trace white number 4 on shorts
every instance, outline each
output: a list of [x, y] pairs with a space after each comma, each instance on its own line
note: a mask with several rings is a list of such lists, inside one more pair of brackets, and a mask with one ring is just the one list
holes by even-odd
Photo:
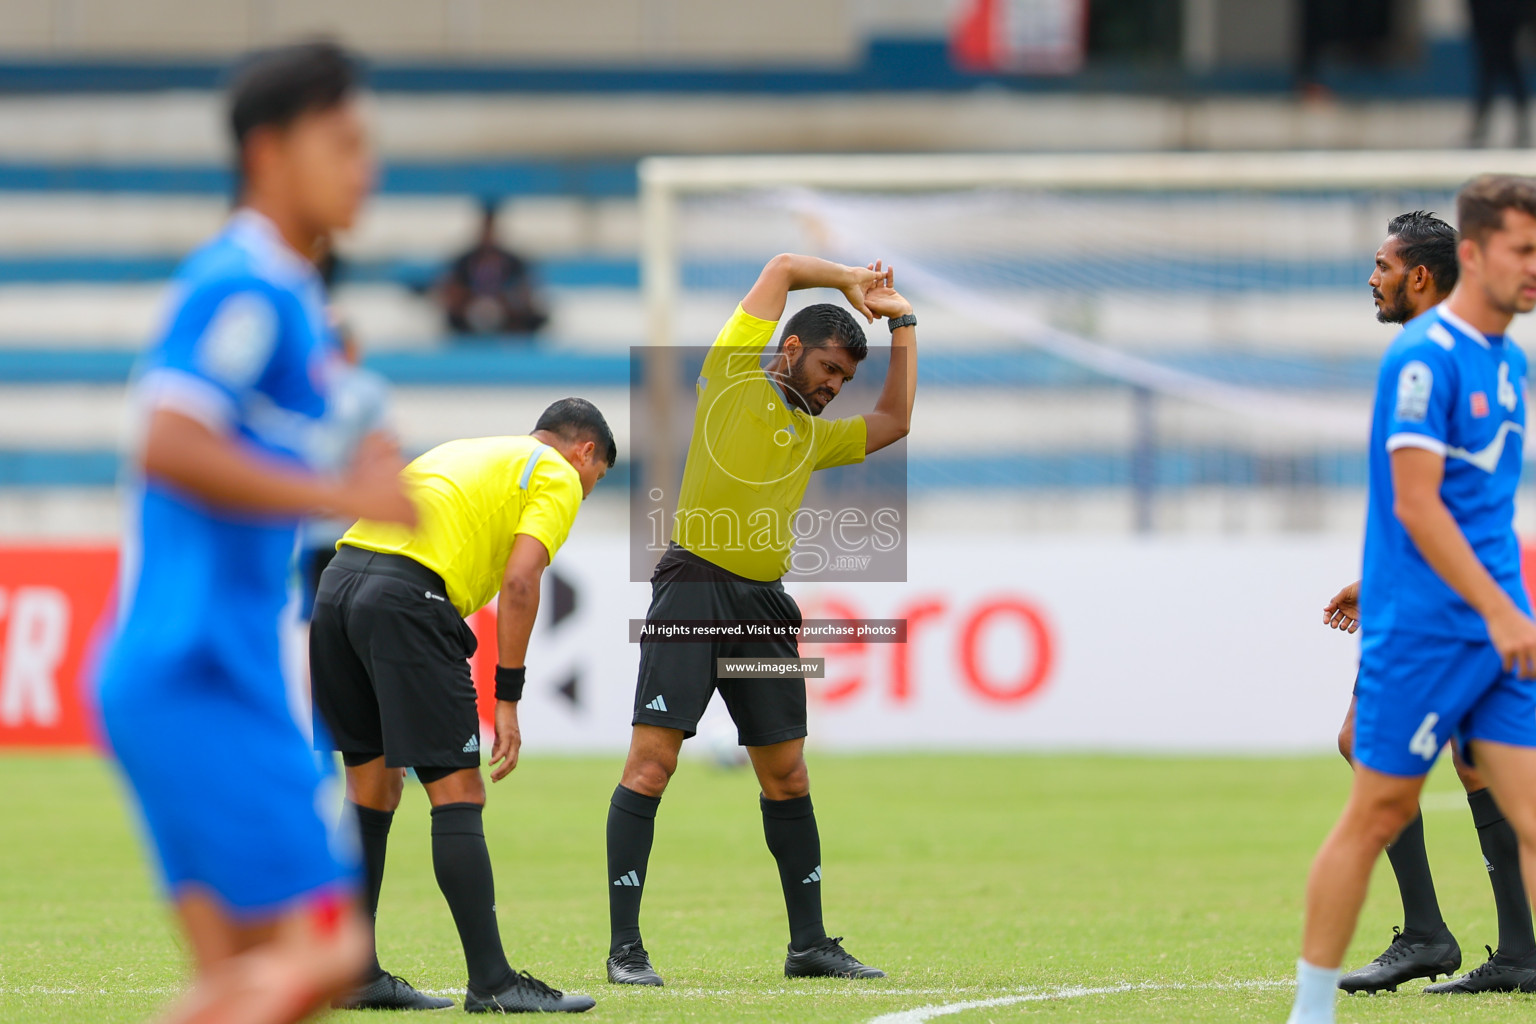
[[1408, 745], [1409, 752], [1418, 755], [1427, 761], [1433, 761], [1443, 744], [1436, 737], [1434, 731], [1439, 719], [1438, 713], [1428, 713], [1424, 719]]

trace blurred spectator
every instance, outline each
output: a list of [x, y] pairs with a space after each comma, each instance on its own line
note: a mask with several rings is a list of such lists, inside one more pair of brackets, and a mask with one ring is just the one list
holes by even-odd
[[531, 268], [525, 260], [496, 243], [496, 206], [488, 204], [484, 207], [479, 237], [475, 245], [452, 262], [436, 286], [436, 297], [445, 314], [448, 326], [455, 334], [530, 334], [540, 329], [548, 321], [548, 315], [534, 285]]
[[1516, 123], [1514, 142], [1517, 147], [1527, 147], [1531, 143], [1526, 84], [1523, 78], [1517, 51], [1520, 33], [1531, 13], [1531, 0], [1469, 0], [1472, 35], [1476, 51], [1477, 75], [1470, 145], [1478, 148], [1487, 144], [1488, 118], [1495, 91], [1501, 81], [1507, 86], [1515, 107]]

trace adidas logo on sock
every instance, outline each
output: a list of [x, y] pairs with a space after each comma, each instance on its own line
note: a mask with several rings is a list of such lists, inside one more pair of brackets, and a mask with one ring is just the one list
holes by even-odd
[[479, 736], [478, 735], [472, 735], [462, 748], [462, 752], [467, 753], [475, 753], [479, 752], [480, 748]]
[[615, 886], [625, 886], [636, 887], [640, 886], [640, 881], [636, 872], [633, 869], [611, 883]]
[[807, 884], [816, 883], [821, 881], [821, 874], [820, 865], [816, 865], [818, 866], [811, 872], [809, 876], [803, 879], [802, 884]]
[[655, 699], [645, 705], [646, 709], [663, 712], [669, 711], [663, 696], [658, 695]]

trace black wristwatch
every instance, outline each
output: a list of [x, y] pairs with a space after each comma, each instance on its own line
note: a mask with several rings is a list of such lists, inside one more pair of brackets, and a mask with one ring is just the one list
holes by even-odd
[[888, 326], [891, 332], [904, 327], [916, 326], [917, 319], [914, 313], [909, 313], [899, 317], [890, 318], [888, 321]]

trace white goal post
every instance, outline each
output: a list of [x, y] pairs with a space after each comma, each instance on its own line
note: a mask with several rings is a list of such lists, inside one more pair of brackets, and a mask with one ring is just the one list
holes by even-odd
[[1142, 192], [1212, 189], [1316, 190], [1394, 188], [1452, 188], [1480, 174], [1492, 172], [1536, 175], [1536, 151], [1406, 151], [1217, 152], [1041, 155], [959, 154], [921, 155], [796, 155], [644, 158], [639, 164], [640, 278], [647, 314], [647, 340], [652, 344], [670, 344], [674, 339], [670, 314], [679, 290], [677, 203], [683, 197], [733, 191], [791, 187], [860, 192], [914, 192], [996, 187]]
[[[1162, 469], [1179, 478], [1192, 508], [1218, 507], [1213, 488], [1286, 491], [1318, 522], [1350, 521], [1350, 488], [1358, 489], [1368, 363], [1382, 343], [1366, 282], [1388, 219], [1422, 208], [1449, 217], [1453, 191], [1483, 172], [1536, 175], [1536, 151], [1396, 151], [1077, 154], [807, 155], [648, 158], [639, 164], [641, 285], [646, 313], [647, 407], [663, 437], [685, 403], [676, 346], [707, 344], [713, 322], [760, 262], [787, 244], [846, 261], [869, 253], [892, 259], [905, 286], [921, 296], [927, 329], [925, 349], [943, 379], [945, 352], [1026, 370], [1036, 353], [1070, 366], [1077, 384], [1039, 391], [1006, 436], [1025, 476], [1045, 490], [1097, 472], [1121, 481], [1126, 472], [1097, 457], [1130, 446], [1139, 501], [1150, 509]], [[1087, 395], [1084, 376], [1121, 386], [1116, 396]], [[678, 469], [666, 455], [646, 470], [668, 480]], [[988, 415], [1009, 416], [1007, 399], [992, 397]], [[1086, 453], [1070, 466], [1050, 461], [1065, 451]], [[1053, 439], [1069, 421], [1078, 428], [1061, 442]]]

